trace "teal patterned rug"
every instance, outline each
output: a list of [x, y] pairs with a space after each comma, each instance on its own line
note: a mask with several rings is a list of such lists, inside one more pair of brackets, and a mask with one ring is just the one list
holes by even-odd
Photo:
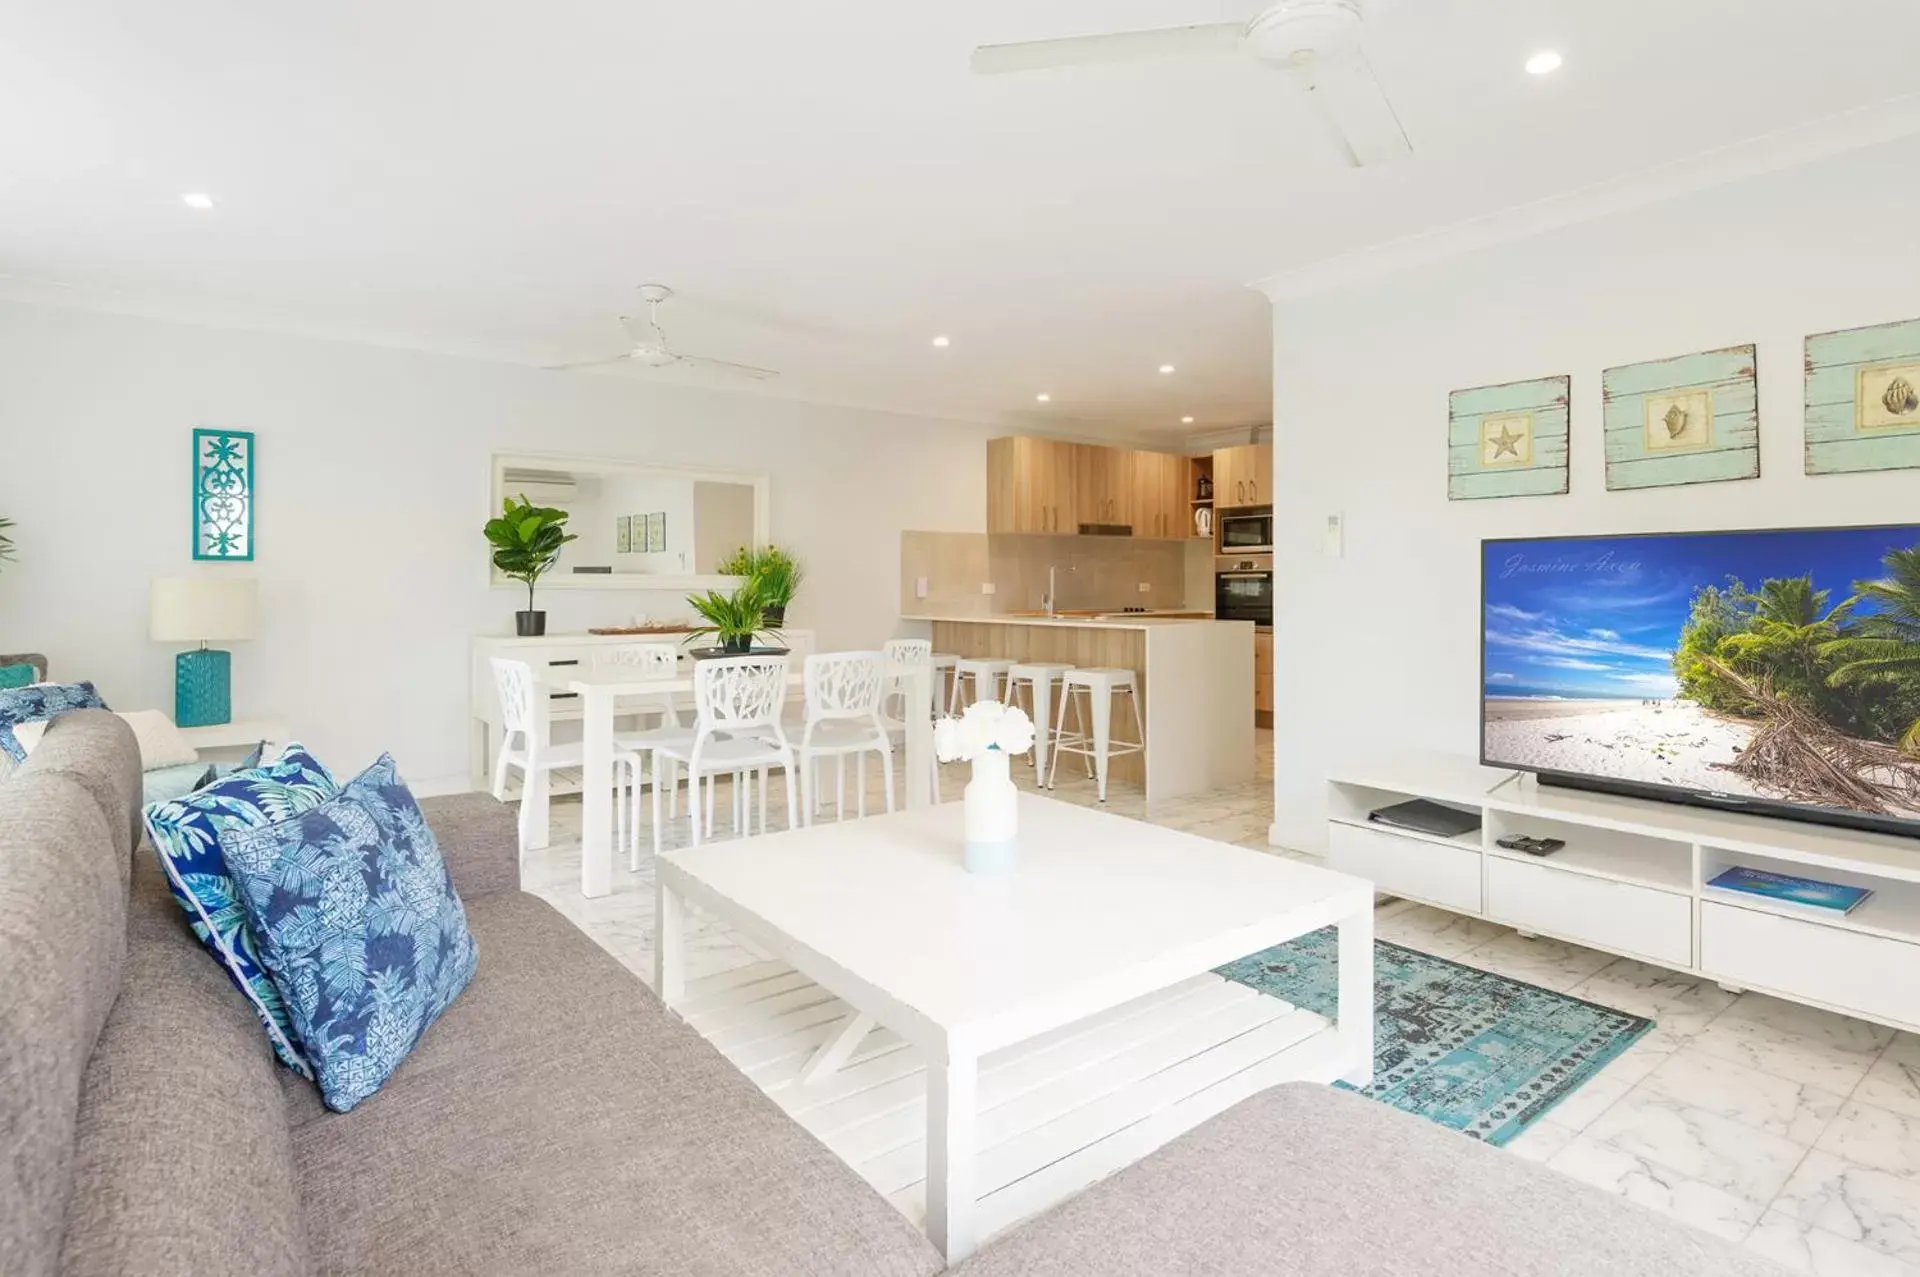
[[[1653, 1021], [1378, 940], [1375, 947], [1375, 1081], [1359, 1093], [1498, 1147], [1511, 1141], [1648, 1031]], [[1331, 927], [1218, 968], [1216, 973], [1332, 1019], [1337, 1011], [1337, 938]]]

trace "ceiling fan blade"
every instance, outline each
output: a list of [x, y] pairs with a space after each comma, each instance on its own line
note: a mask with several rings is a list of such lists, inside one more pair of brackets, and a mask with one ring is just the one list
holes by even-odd
[[546, 371], [574, 371], [628, 362], [631, 358], [631, 352], [611, 358], [573, 362], [544, 366]]
[[676, 355], [675, 362], [682, 366], [759, 380], [773, 379], [780, 375], [777, 371], [721, 360], [696, 356]]
[[1375, 166], [1406, 158], [1414, 151], [1398, 115], [1363, 54], [1328, 63], [1320, 63], [1301, 70], [1307, 98], [1345, 160], [1352, 167]]
[[1246, 30], [1245, 24], [1219, 23], [983, 46], [974, 49], [970, 63], [972, 72], [985, 75], [1164, 58], [1237, 52]]

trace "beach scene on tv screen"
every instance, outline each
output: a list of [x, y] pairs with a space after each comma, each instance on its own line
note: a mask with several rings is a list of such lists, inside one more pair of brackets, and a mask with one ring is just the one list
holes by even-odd
[[1920, 526], [1485, 542], [1484, 555], [1484, 753], [1491, 764], [1829, 808], [1902, 819], [1920, 819]]

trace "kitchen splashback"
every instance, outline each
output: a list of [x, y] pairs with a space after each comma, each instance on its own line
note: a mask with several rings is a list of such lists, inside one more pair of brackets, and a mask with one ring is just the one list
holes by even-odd
[[[1042, 608], [1050, 567], [1058, 567], [1059, 609], [1119, 611], [1127, 607], [1212, 610], [1211, 545], [1205, 541], [1160, 541], [1072, 536], [1001, 535], [906, 531], [901, 536], [901, 615], [987, 616]], [[916, 584], [925, 578], [928, 596], [918, 598]], [[983, 582], [995, 586], [992, 595], [981, 592]], [[1137, 589], [1143, 581], [1150, 587], [1144, 594]]]

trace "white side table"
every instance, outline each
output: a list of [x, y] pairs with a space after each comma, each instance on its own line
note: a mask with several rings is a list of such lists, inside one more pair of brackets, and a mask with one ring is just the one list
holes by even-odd
[[286, 745], [291, 734], [281, 721], [265, 718], [256, 718], [208, 726], [181, 728], [180, 732], [194, 747], [203, 761], [237, 761], [263, 740], [271, 750]]

